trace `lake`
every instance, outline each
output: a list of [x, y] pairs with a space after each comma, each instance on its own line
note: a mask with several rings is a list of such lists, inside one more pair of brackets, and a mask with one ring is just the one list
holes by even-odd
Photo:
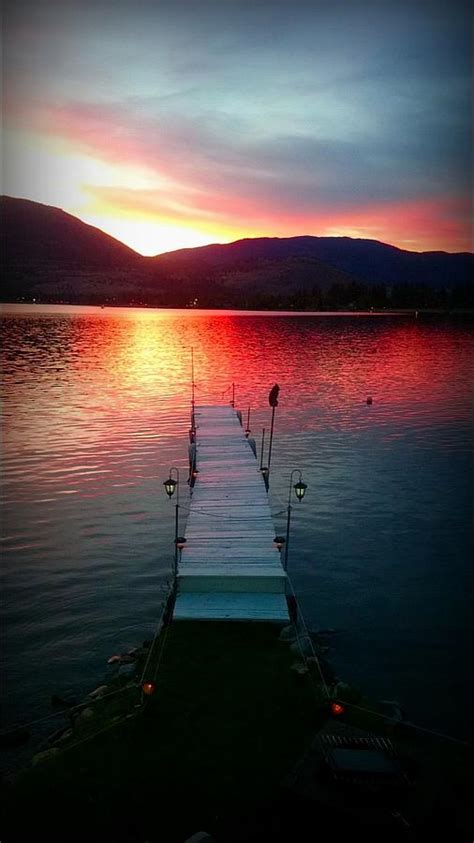
[[[473, 327], [459, 318], [355, 315], [343, 316], [6, 305], [2, 308], [3, 384], [3, 728], [50, 715], [52, 694], [80, 698], [105, 680], [108, 658], [152, 636], [173, 564], [174, 508], [163, 490], [170, 465], [179, 467], [186, 478], [191, 385], [191, 346], [194, 352], [197, 403], [229, 403], [234, 381], [236, 406], [242, 410], [260, 449], [261, 430], [271, 422], [268, 392], [276, 381], [280, 386], [271, 469], [270, 496], [277, 532], [284, 532], [290, 471], [300, 468], [308, 488], [304, 501], [293, 509], [289, 569], [308, 626], [312, 629], [335, 628], [329, 657], [338, 675], [377, 699], [398, 699], [412, 722], [458, 737], [468, 737], [471, 709], [471, 507], [472, 503]], [[182, 483], [183, 523], [189, 487]]]

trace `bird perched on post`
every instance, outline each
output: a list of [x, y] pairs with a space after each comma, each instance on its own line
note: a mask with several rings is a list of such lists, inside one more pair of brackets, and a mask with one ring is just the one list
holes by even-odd
[[278, 384], [275, 384], [272, 388], [269, 394], [269, 403], [271, 407], [274, 407], [278, 406], [278, 396], [280, 389]]

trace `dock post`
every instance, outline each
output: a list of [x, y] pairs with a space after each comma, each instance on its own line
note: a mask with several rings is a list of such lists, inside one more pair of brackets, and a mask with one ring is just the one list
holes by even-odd
[[264, 452], [265, 432], [265, 428], [262, 428], [262, 435], [261, 450], [260, 467], [260, 471], [264, 470], [263, 469], [263, 458]]

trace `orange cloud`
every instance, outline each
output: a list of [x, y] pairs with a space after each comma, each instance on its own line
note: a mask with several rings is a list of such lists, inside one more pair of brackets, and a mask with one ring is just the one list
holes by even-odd
[[[370, 196], [333, 195], [319, 191], [317, 177], [313, 192], [305, 192], [305, 185], [291, 182], [291, 172], [278, 174], [275, 160], [265, 168], [262, 150], [255, 147], [245, 156], [245, 148], [232, 139], [213, 136], [209, 130], [183, 118], [165, 120], [155, 116], [131, 114], [124, 106], [77, 103], [57, 106], [31, 101], [22, 107], [10, 100], [7, 107], [9, 120], [19, 128], [33, 127], [57, 146], [58, 162], [67, 150], [88, 155], [106, 164], [124, 169], [124, 187], [83, 184], [82, 190], [87, 199], [82, 209], [63, 207], [117, 236], [117, 219], [133, 221], [142, 219], [160, 226], [173, 227], [172, 248], [179, 248], [179, 228], [183, 229], [183, 245], [190, 245], [190, 230], [195, 232], [195, 242], [228, 242], [242, 237], [311, 235], [356, 237], [380, 240], [410, 250], [471, 251], [472, 247], [471, 225], [472, 209], [470, 199], [454, 195], [374, 201]], [[133, 181], [133, 166], [149, 174], [150, 190]], [[136, 250], [153, 252], [153, 233], [151, 229], [145, 246], [137, 241]], [[163, 250], [162, 240], [158, 237], [156, 251]]]
[[280, 213], [278, 208], [271, 209], [239, 196], [224, 197], [215, 195], [201, 196], [198, 205], [179, 206], [168, 202], [160, 192], [142, 190], [134, 191], [98, 187], [90, 190], [95, 199], [96, 214], [111, 215], [124, 215], [178, 225], [208, 234], [213, 241], [226, 242], [244, 237], [267, 236], [296, 236], [304, 234], [319, 236], [347, 236], [357, 238], [380, 240], [410, 251], [472, 251], [472, 240], [470, 230], [471, 204], [466, 200], [456, 198], [415, 200], [395, 203], [374, 203], [368, 206], [320, 210], [310, 214], [300, 212]]
[[443, 197], [432, 199], [420, 199], [391, 203], [375, 203], [367, 207], [354, 208], [347, 212], [338, 214], [334, 224], [323, 233], [327, 235], [360, 237], [388, 242], [401, 248], [416, 251], [472, 251], [473, 243], [471, 230], [472, 204], [469, 199], [462, 197]]

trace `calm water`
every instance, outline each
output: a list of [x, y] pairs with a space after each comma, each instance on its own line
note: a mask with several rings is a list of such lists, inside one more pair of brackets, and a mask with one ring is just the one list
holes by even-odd
[[[294, 511], [289, 569], [310, 628], [336, 627], [331, 658], [338, 674], [379, 699], [399, 699], [414, 722], [466, 737], [470, 715], [470, 557], [473, 398], [472, 393], [473, 350], [471, 325], [451, 321], [389, 317], [342, 317], [45, 307], [6, 306], [3, 310], [3, 609], [4, 647], [3, 726], [49, 715], [51, 694], [80, 696], [103, 682], [108, 657], [151, 636], [171, 567], [174, 510], [161, 487], [171, 464], [186, 469], [190, 389], [190, 346], [194, 347], [198, 402], [228, 403], [231, 381], [236, 382], [236, 404], [245, 411], [251, 405], [251, 427], [259, 444], [262, 426], [269, 423], [268, 391], [276, 380], [281, 388], [272, 461], [272, 508], [276, 514], [285, 504], [291, 468], [301, 468], [309, 488], [304, 502]], [[285, 530], [285, 518], [276, 516], [277, 531]]]

